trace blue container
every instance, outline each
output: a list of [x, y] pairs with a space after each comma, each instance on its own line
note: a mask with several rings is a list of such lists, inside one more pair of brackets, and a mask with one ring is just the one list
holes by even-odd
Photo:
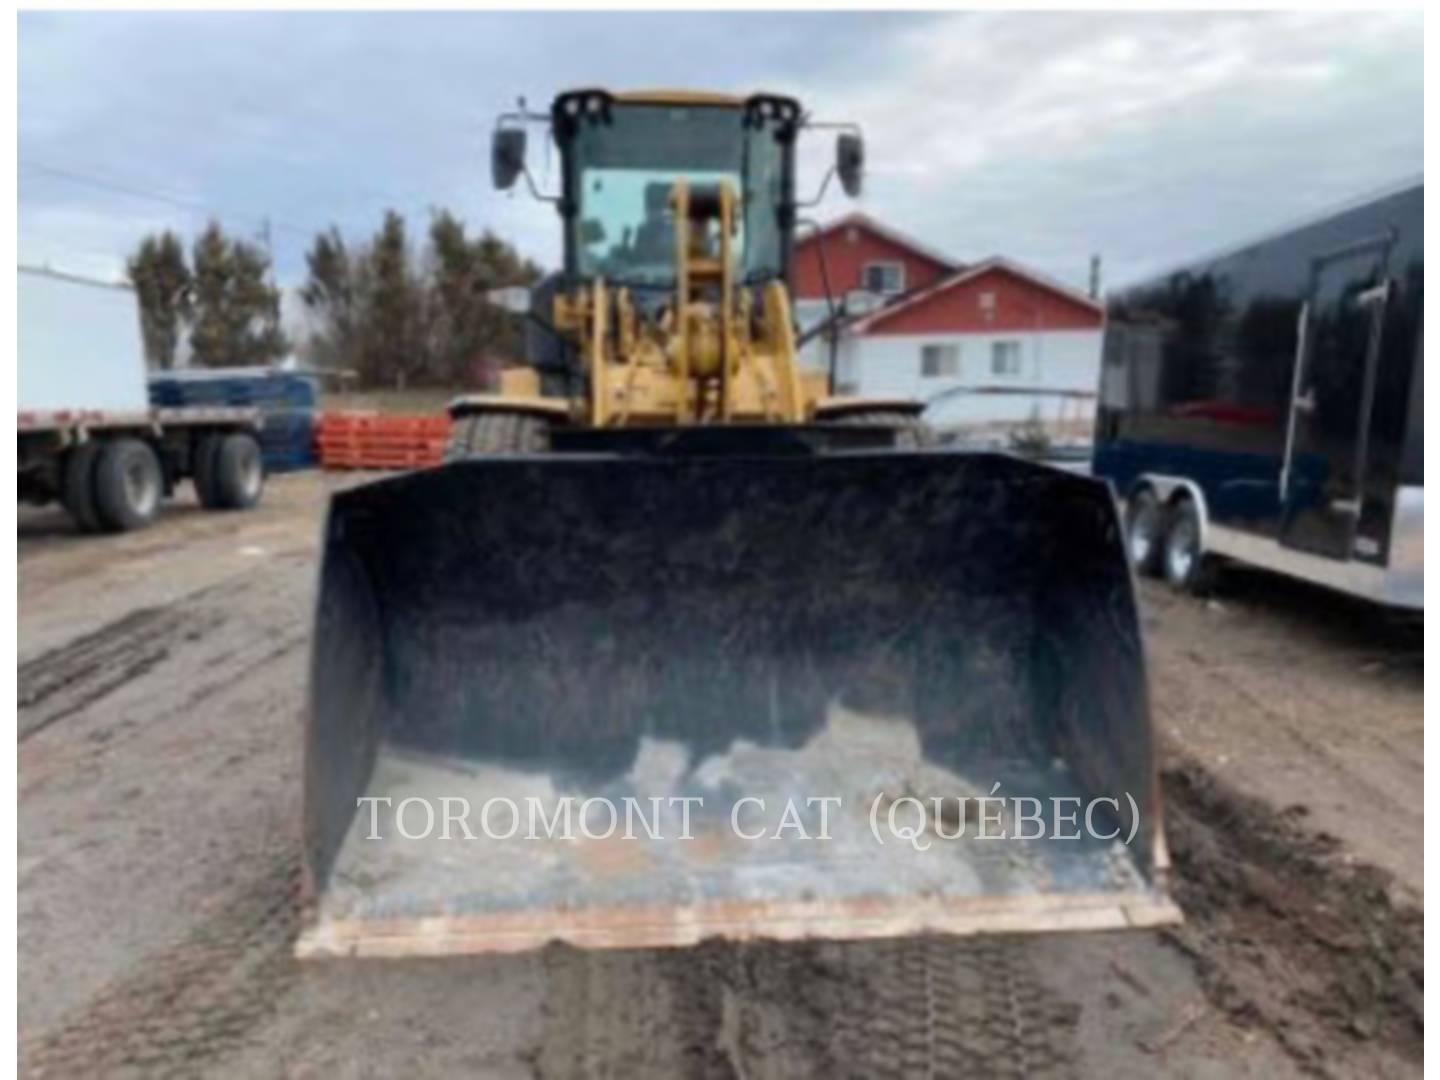
[[314, 467], [316, 463], [314, 444], [314, 420], [318, 394], [315, 377], [300, 374], [262, 369], [216, 369], [212, 372], [188, 372], [184, 375], [166, 374], [152, 376], [149, 381], [149, 395], [152, 406], [172, 408], [228, 406], [258, 408], [262, 415], [260, 438], [263, 458], [268, 471], [279, 472]]

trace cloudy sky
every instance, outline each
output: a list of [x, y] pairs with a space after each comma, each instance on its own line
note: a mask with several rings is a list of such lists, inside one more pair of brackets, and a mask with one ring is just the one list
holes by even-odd
[[[145, 232], [169, 226], [190, 235], [212, 214], [233, 231], [257, 234], [268, 219], [280, 279], [298, 283], [309, 236], [332, 221], [357, 238], [371, 233], [387, 205], [421, 224], [430, 206], [450, 206], [475, 227], [491, 227], [545, 264], [557, 258], [557, 232], [551, 207], [489, 190], [487, 142], [494, 115], [522, 96], [542, 107], [556, 90], [575, 85], [700, 87], [743, 92], [761, 88], [795, 93], [819, 119], [858, 120], [867, 135], [868, 187], [859, 208], [965, 261], [1002, 253], [1081, 284], [1091, 252], [1102, 254], [1107, 282], [1117, 284], [1422, 171], [1423, 33], [1419, 13], [1153, 14], [352, 14], [23, 13], [19, 19], [19, 261], [112, 276]], [[801, 191], [820, 181], [831, 139], [816, 133], [805, 156]], [[534, 138], [531, 165], [542, 179], [555, 173]], [[829, 217], [850, 207], [831, 196], [818, 212]]]

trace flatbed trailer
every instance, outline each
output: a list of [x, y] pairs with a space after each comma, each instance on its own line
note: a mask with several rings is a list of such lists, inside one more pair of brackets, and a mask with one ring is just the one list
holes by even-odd
[[17, 414], [19, 499], [39, 506], [58, 500], [84, 532], [121, 531], [146, 526], [157, 514], [162, 503], [186, 479], [194, 484], [200, 503], [208, 509], [244, 509], [257, 503], [263, 491], [264, 475], [258, 438], [260, 417], [257, 409], [230, 407], [124, 409], [22, 410]]
[[141, 320], [133, 288], [42, 268], [21, 266], [18, 271], [17, 424], [18, 499], [34, 504], [61, 503], [83, 532], [117, 532], [146, 526], [183, 481], [192, 481], [201, 504], [210, 509], [244, 509], [261, 498], [265, 478], [259, 438], [262, 417], [257, 409], [245, 407], [153, 407], [149, 401]]

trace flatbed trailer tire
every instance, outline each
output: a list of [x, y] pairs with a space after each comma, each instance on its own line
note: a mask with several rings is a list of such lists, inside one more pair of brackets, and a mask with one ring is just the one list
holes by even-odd
[[200, 437], [195, 447], [191, 464], [192, 481], [198, 501], [205, 509], [219, 509], [220, 505], [214, 480], [216, 459], [223, 435], [219, 433], [209, 433]]
[[153, 448], [140, 438], [122, 437], [103, 442], [94, 474], [94, 500], [100, 522], [109, 531], [127, 531], [147, 526], [157, 515], [164, 497], [164, 475], [158, 458]]
[[101, 445], [96, 442], [86, 442], [75, 446], [67, 453], [64, 464], [61, 494], [61, 503], [83, 533], [95, 533], [101, 531], [102, 525], [96, 503], [95, 476]]
[[259, 501], [264, 489], [264, 470], [260, 445], [253, 436], [241, 431], [219, 436], [212, 456], [210, 482], [213, 486], [217, 508], [235, 510], [251, 508]]

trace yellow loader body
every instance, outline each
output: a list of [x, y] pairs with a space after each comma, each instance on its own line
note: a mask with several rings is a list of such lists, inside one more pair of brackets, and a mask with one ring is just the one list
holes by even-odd
[[[714, 936], [778, 939], [1125, 928], [1173, 922], [1136, 598], [1112, 495], [1102, 482], [1010, 458], [926, 447], [915, 404], [835, 395], [831, 376], [803, 369], [783, 271], [795, 203], [789, 157], [805, 116], [788, 98], [579, 92], [559, 97], [549, 116], [562, 151], [566, 273], [536, 315], [558, 347], [529, 368], [506, 371], [499, 392], [456, 401], [456, 441], [446, 465], [335, 493], [326, 522], [306, 735], [304, 837], [309, 916], [297, 950], [306, 957], [436, 955], [535, 948], [555, 939], [592, 947], [686, 945]], [[497, 181], [519, 175], [514, 137], [497, 138]], [[842, 136], [839, 169], [859, 154]]]

